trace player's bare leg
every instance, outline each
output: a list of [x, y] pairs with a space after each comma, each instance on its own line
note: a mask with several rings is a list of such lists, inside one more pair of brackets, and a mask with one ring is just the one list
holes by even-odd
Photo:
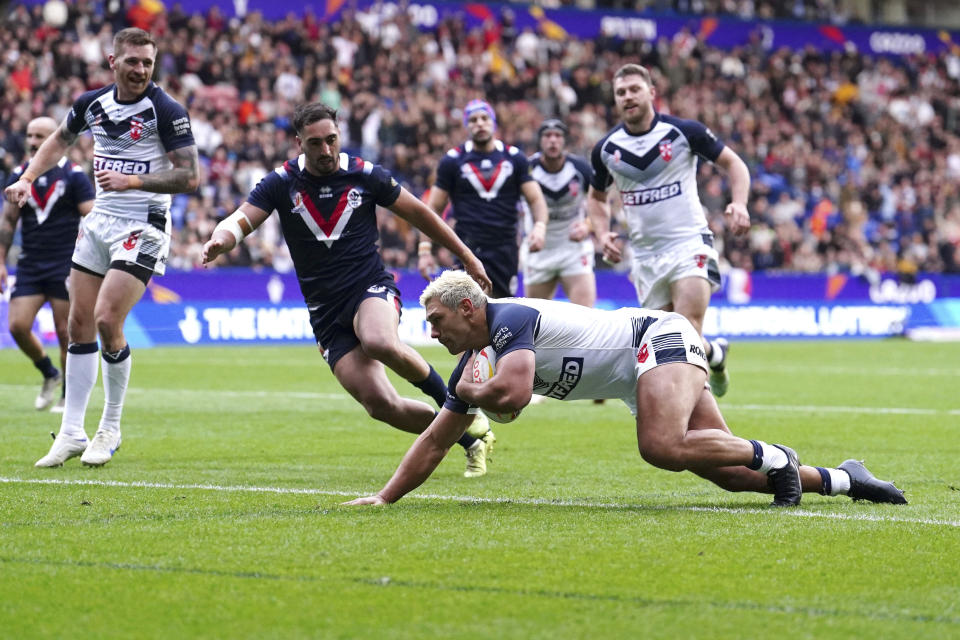
[[426, 403], [401, 397], [388, 380], [384, 366], [381, 362], [369, 357], [359, 345], [337, 361], [334, 367], [334, 374], [342, 386], [361, 404], [371, 417], [404, 431], [419, 434], [428, 426], [435, 416], [435, 410]]
[[360, 341], [362, 349], [367, 356], [383, 363], [408, 381], [417, 382], [426, 378], [429, 372], [429, 363], [414, 349], [400, 340], [398, 334], [399, 318], [396, 308], [386, 300], [379, 298], [367, 298], [361, 303], [353, 320], [354, 331]]
[[45, 302], [44, 295], [36, 295], [20, 296], [11, 298], [9, 303], [8, 312], [9, 330], [19, 348], [32, 362], [36, 362], [46, 355], [42, 344], [37, 336], [32, 331], [32, 327], [38, 312]]
[[89, 443], [84, 426], [85, 414], [90, 395], [97, 379], [99, 366], [94, 309], [104, 278], [73, 269], [70, 277], [72, 301], [69, 309], [68, 328], [69, 341], [65, 374], [66, 384], [66, 397], [59, 431], [49, 452], [34, 464], [38, 467], [51, 467], [60, 466], [66, 461], [85, 452]]
[[567, 298], [572, 302], [582, 306], [593, 307], [596, 300], [596, 285], [594, 273], [583, 273], [573, 275], [561, 276], [560, 280]]
[[710, 284], [705, 278], [695, 276], [680, 279], [671, 283], [672, 310], [686, 317], [701, 336], [707, 360], [711, 366], [710, 385], [715, 396], [719, 397], [725, 394], [729, 385], [729, 375], [726, 368], [727, 341], [721, 337], [711, 342], [703, 337], [703, 325], [705, 314], [711, 297]]
[[[691, 470], [696, 474], [716, 484], [726, 490], [734, 492], [744, 491], [773, 493], [766, 475], [743, 466], [733, 466]], [[689, 421], [689, 430], [716, 429], [722, 430], [733, 435], [724, 419], [714, 396], [706, 388], [700, 392], [700, 398]], [[814, 467], [799, 465], [803, 492], [819, 492], [822, 484], [820, 475]]]
[[[835, 468], [816, 467], [805, 465], [799, 465], [803, 493], [817, 492], [826, 495], [847, 495], [855, 500], [862, 499], [880, 503], [906, 504], [903, 493], [890, 482], [878, 480], [859, 461], [850, 459]], [[729, 491], [773, 492], [767, 476], [742, 466], [737, 466], [693, 471], [702, 477]], [[715, 399], [711, 393], [705, 389], [690, 421], [690, 430], [721, 428], [729, 432]], [[825, 487], [825, 480], [830, 487]]]
[[55, 402], [63, 377], [63, 365], [59, 370], [53, 365], [40, 340], [33, 332], [32, 329], [36, 316], [46, 300], [42, 294], [12, 297], [8, 309], [9, 331], [20, 349], [30, 360], [43, 376], [43, 382], [34, 404], [36, 410], [43, 410]]
[[139, 301], [146, 289], [146, 284], [132, 273], [111, 267], [104, 278], [94, 309], [94, 318], [101, 344], [101, 362], [103, 385], [105, 394], [103, 410], [96, 434], [80, 460], [88, 466], [100, 466], [109, 462], [121, 443], [120, 421], [132, 364], [129, 347], [123, 332], [124, 322], [131, 309]]
[[524, 292], [525, 296], [530, 298], [553, 299], [558, 282], [558, 277], [548, 281], [535, 283], [524, 283]]
[[802, 491], [796, 454], [786, 447], [738, 438], [725, 429], [709, 428], [690, 430], [688, 426], [703, 392], [706, 375], [702, 369], [686, 363], [668, 363], [654, 368], [639, 377], [637, 387], [637, 430], [640, 453], [647, 462], [661, 468], [674, 471], [689, 470], [699, 474], [720, 467], [747, 465], [767, 475], [773, 485], [775, 499], [773, 506], [791, 506], [799, 504]]

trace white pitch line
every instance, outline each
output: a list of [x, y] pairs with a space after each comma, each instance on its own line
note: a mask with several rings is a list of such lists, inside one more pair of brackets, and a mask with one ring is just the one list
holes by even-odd
[[[822, 513], [799, 509], [697, 507], [607, 503], [596, 503], [534, 498], [485, 498], [481, 497], [412, 493], [405, 497], [410, 498], [488, 504], [515, 504], [522, 505], [622, 510], [635, 508], [658, 511], [679, 511], [720, 513], [738, 515], [756, 514], [760, 515], [783, 514], [795, 517], [822, 518], [840, 520], [930, 525], [960, 528], [960, 520], [940, 520], [936, 519], [889, 517], [866, 514], [852, 514]], [[0, 484], [27, 484], [73, 486], [99, 486], [104, 487], [197, 490], [220, 492], [264, 493], [350, 497], [369, 495], [369, 491], [358, 490], [354, 491], [233, 485], [155, 483], [154, 482], [62, 479], [33, 479], [0, 476]]]
[[[724, 404], [720, 405], [722, 410], [741, 411], [796, 413], [839, 413], [885, 415], [937, 415], [960, 416], [960, 409], [942, 409], [899, 407], [863, 407], [818, 405], [742, 404]], [[196, 389], [130, 388], [126, 393], [137, 395], [186, 397], [191, 396], [233, 398], [291, 398], [301, 400], [327, 400], [354, 401], [350, 395], [342, 392], [324, 393], [319, 392], [275, 391], [253, 390], [246, 391], [230, 390]], [[0, 384], [0, 389], [23, 390], [35, 390], [35, 386], [25, 385]]]

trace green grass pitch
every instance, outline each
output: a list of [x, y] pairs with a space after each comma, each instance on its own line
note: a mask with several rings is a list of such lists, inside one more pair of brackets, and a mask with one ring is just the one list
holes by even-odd
[[[491, 472], [478, 480], [463, 479], [464, 457], [457, 446], [425, 485], [395, 506], [351, 509], [340, 502], [381, 488], [413, 439], [372, 420], [342, 391], [313, 347], [138, 349], [123, 419], [124, 445], [112, 462], [100, 469], [84, 469], [76, 458], [60, 469], [36, 470], [32, 463], [46, 452], [60, 417], [31, 409], [40, 376], [20, 352], [0, 350], [0, 637], [9, 638], [719, 638], [960, 638], [960, 344], [920, 344], [889, 340], [852, 342], [736, 342], [730, 358], [731, 390], [720, 406], [736, 434], [791, 445], [805, 463], [834, 466], [849, 457], [864, 458], [872, 471], [906, 489], [909, 506], [875, 505], [807, 494], [797, 510], [770, 510], [768, 496], [727, 493], [693, 476], [652, 469], [637, 454], [633, 421], [622, 403], [552, 402], [527, 408], [516, 423], [499, 426]], [[99, 382], [86, 417], [91, 436], [103, 402]], [[423, 352], [446, 375], [454, 358], [438, 348]], [[420, 398], [413, 386], [394, 380], [402, 394]]]

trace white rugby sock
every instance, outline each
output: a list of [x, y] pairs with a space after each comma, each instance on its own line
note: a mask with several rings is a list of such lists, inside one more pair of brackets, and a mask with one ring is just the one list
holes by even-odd
[[[773, 469], [780, 469], [784, 467], [788, 464], [787, 454], [782, 449], [759, 440], [752, 440], [755, 449], [754, 458], [756, 462], [759, 452], [759, 465], [749, 467], [765, 474]], [[759, 446], [759, 451], [756, 450]]]
[[60, 433], [70, 437], [86, 437], [84, 426], [84, 418], [90, 396], [97, 379], [98, 369], [98, 346], [96, 342], [90, 343], [73, 343], [69, 345], [67, 354], [65, 378], [65, 401], [64, 410], [61, 421]]
[[103, 352], [102, 362], [103, 378], [105, 397], [103, 412], [100, 422], [99, 429], [117, 433], [120, 429], [120, 421], [125, 394], [129, 380], [131, 368], [131, 360], [129, 346], [125, 347], [116, 353]]

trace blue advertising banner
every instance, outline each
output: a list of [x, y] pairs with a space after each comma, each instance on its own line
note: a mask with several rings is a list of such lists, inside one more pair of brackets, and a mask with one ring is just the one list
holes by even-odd
[[[889, 275], [871, 280], [847, 275], [751, 273], [735, 270], [726, 275], [724, 287], [714, 295], [703, 326], [706, 334], [755, 339], [862, 338], [896, 336], [919, 327], [960, 329], [960, 276], [921, 274], [913, 283], [904, 283]], [[244, 269], [221, 269], [183, 272], [170, 271], [166, 276], [152, 280], [142, 301], [135, 306], [124, 329], [131, 346], [314, 342], [308, 315], [294, 275]], [[404, 307], [400, 330], [402, 339], [411, 344], [431, 344], [428, 325], [417, 299], [426, 283], [417, 272], [395, 271]], [[632, 284], [623, 273], [597, 272], [598, 308], [613, 308], [637, 305]], [[46, 344], [57, 342], [48, 308], [43, 309], [35, 328]], [[0, 347], [14, 346], [7, 330], [7, 300], [0, 301]]]
[[[822, 51], [842, 51], [853, 50], [872, 55], [909, 55], [941, 52], [960, 45], [960, 32], [900, 26], [833, 25], [781, 20], [774, 21], [742, 20], [733, 17], [683, 16], [645, 11], [586, 10], [566, 8], [546, 9], [533, 5], [497, 3], [446, 2], [442, 1], [401, 3], [376, 0], [329, 0], [311, 3], [275, 2], [268, 0], [192, 0], [188, 11], [205, 13], [215, 5], [226, 17], [243, 16], [256, 11], [269, 20], [280, 20], [291, 14], [299, 16], [309, 13], [321, 22], [334, 23], [350, 10], [366, 24], [375, 25], [405, 10], [413, 25], [423, 30], [434, 30], [445, 18], [456, 17], [463, 19], [468, 28], [481, 27], [509, 11], [518, 30], [529, 28], [547, 37], [560, 40], [573, 36], [585, 39], [601, 37], [649, 41], [691, 34], [711, 45], [725, 50], [755, 42], [767, 49], [781, 48], [800, 49], [809, 46]], [[164, 0], [168, 9], [179, 3], [173, 0]], [[42, 4], [43, 0], [27, 0], [26, 5]]]

